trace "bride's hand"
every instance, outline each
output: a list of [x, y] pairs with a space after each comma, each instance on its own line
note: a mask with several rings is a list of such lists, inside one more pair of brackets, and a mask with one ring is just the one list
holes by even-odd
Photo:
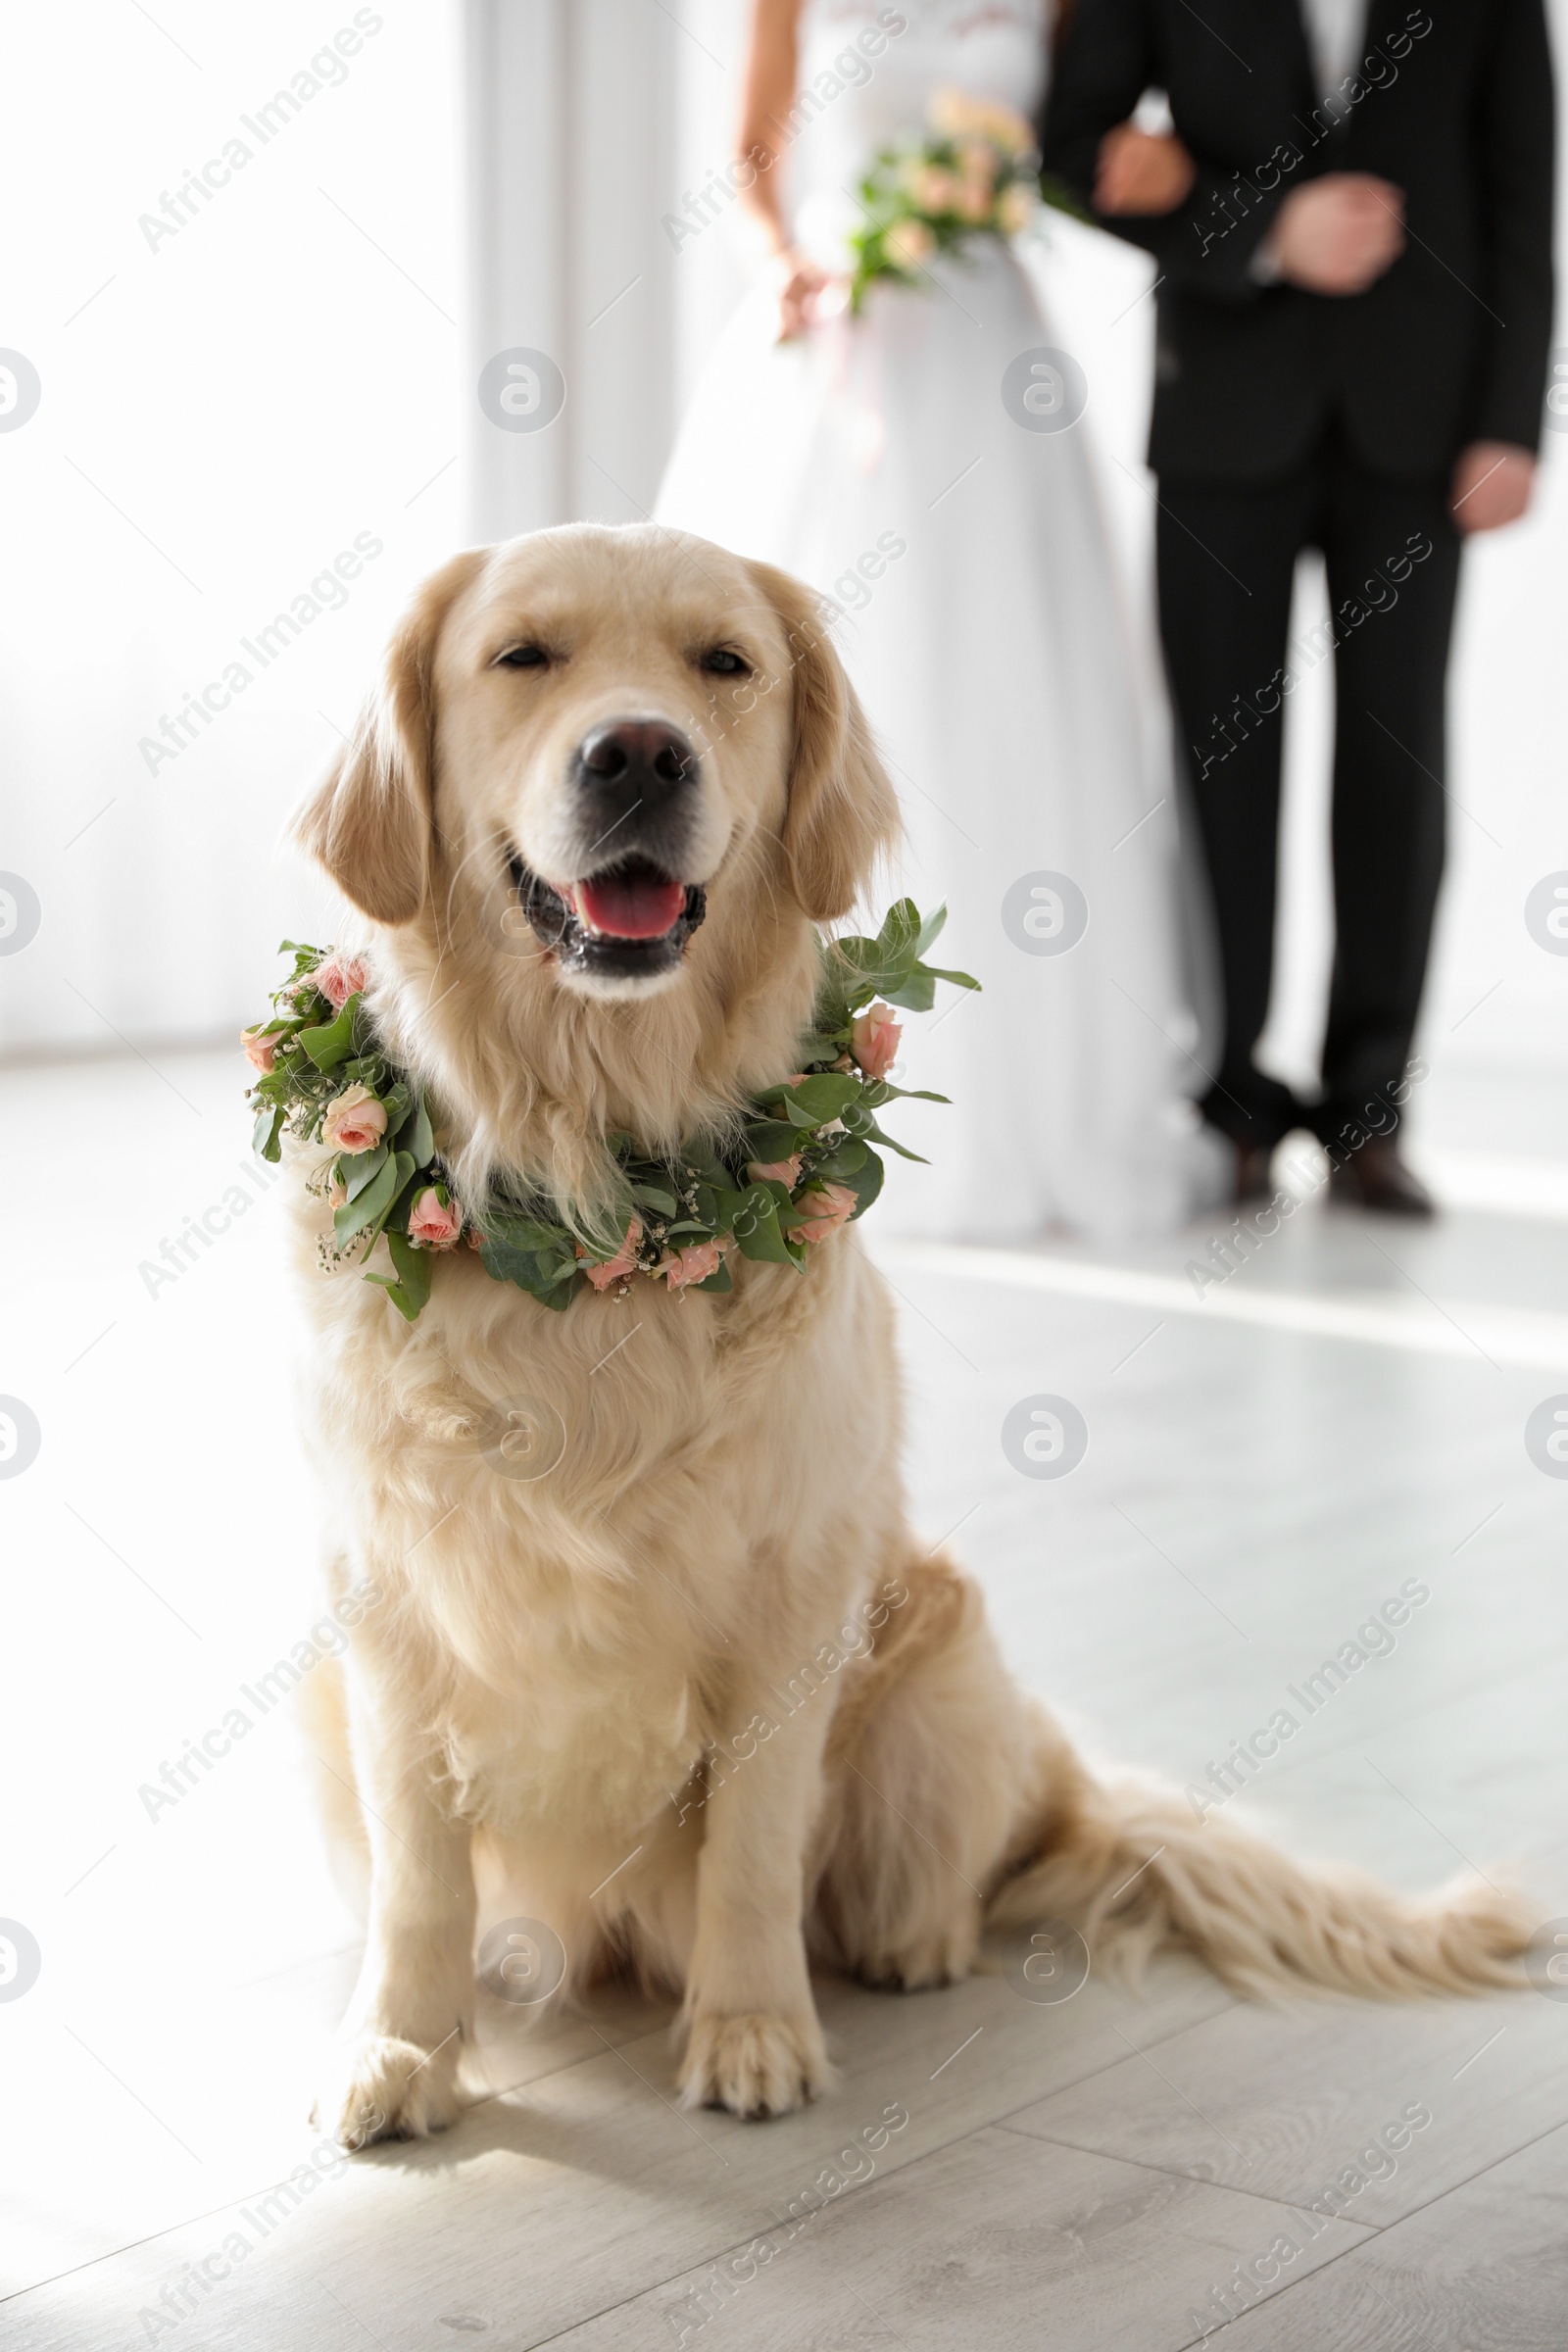
[[772, 266], [779, 308], [780, 341], [794, 339], [808, 330], [814, 320], [818, 300], [830, 281], [828, 273], [795, 248], [784, 248], [774, 256]]
[[1187, 198], [1197, 174], [1193, 158], [1180, 139], [1171, 134], [1152, 134], [1138, 129], [1130, 122], [1124, 122], [1106, 133], [1100, 146], [1094, 195], [1097, 210], [1111, 216], [1157, 216], [1171, 212]]

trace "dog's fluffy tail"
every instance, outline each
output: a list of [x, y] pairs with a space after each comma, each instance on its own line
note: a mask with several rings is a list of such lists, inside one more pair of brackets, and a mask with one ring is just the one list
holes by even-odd
[[1389, 1997], [1520, 1985], [1525, 1980], [1517, 1958], [1531, 1941], [1535, 1916], [1523, 1897], [1475, 1876], [1427, 1898], [1408, 1898], [1348, 1866], [1304, 1866], [1249, 1830], [1212, 1816], [1201, 1822], [1176, 1790], [1131, 1780], [1102, 1786], [1057, 1747], [1052, 1759], [1054, 1802], [1040, 1846], [999, 1886], [987, 1909], [991, 1925], [1019, 1927], [1057, 1918], [1079, 1929], [1094, 1955], [1135, 1975], [1152, 1951], [1169, 1943], [1192, 1948], [1236, 1989], [1256, 1994], [1294, 1986]]

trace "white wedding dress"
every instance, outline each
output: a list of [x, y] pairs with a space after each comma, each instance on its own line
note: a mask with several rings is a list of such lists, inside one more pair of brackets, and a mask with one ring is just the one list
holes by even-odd
[[[656, 518], [784, 567], [847, 609], [833, 632], [899, 787], [906, 835], [896, 882], [927, 909], [946, 899], [951, 920], [932, 958], [975, 973], [983, 995], [940, 991], [933, 1014], [907, 1016], [898, 1081], [946, 1093], [954, 1107], [900, 1102], [886, 1121], [930, 1166], [894, 1162], [876, 1219], [881, 1230], [934, 1238], [1020, 1242], [1057, 1230], [1100, 1241], [1176, 1228], [1214, 1191], [1212, 1142], [1196, 1132], [1195, 1026], [1185, 999], [1168, 722], [1156, 685], [1137, 663], [1083, 431], [1025, 429], [1004, 404], [1003, 374], [1020, 356], [1057, 345], [1028, 273], [997, 238], [972, 238], [962, 259], [937, 260], [919, 290], [875, 286], [858, 320], [841, 313], [781, 347], [772, 286], [759, 283], [731, 322], [697, 388], [660, 493]], [[907, 30], [890, 40], [858, 88], [833, 63], [885, 11], [870, 0], [806, 0], [800, 30], [800, 87], [822, 101], [782, 166], [797, 239], [829, 268], [845, 269], [844, 234], [859, 215], [853, 191], [879, 146], [922, 136], [929, 97], [944, 86], [1034, 113], [1047, 64], [1045, 0], [899, 0]]]

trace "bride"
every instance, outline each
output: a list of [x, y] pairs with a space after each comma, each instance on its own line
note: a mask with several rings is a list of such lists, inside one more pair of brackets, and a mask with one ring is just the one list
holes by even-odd
[[[878, 280], [855, 317], [844, 300], [849, 235], [864, 215], [856, 191], [879, 148], [919, 143], [931, 110], [988, 101], [1028, 119], [1040, 104], [1047, 66], [1047, 0], [755, 0], [737, 184], [771, 252], [770, 268], [722, 337], [685, 418], [657, 506], [657, 518], [786, 568], [830, 599], [836, 637], [901, 793], [906, 832], [901, 883], [924, 907], [951, 906], [941, 960], [975, 972], [985, 992], [911, 1027], [908, 1082], [952, 1097], [953, 1109], [902, 1104], [910, 1141], [931, 1165], [902, 1167], [878, 1213], [892, 1229], [933, 1237], [1023, 1242], [1054, 1229], [1101, 1241], [1177, 1227], [1217, 1188], [1189, 1099], [1202, 1085], [1183, 985], [1168, 722], [1155, 687], [1138, 672], [1084, 438], [1075, 428], [1083, 372], [1059, 352], [1027, 273], [1001, 236], [978, 236], [919, 267], [915, 285]], [[1117, 209], [1161, 212], [1185, 193], [1186, 151], [1125, 127], [1114, 135]]]

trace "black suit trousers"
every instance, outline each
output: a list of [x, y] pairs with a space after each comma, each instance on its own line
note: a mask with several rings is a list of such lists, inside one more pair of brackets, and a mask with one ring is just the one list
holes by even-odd
[[[1445, 683], [1460, 551], [1445, 480], [1411, 484], [1368, 472], [1337, 436], [1286, 478], [1253, 487], [1161, 479], [1156, 560], [1161, 629], [1179, 734], [1186, 744], [1217, 925], [1225, 1009], [1223, 1054], [1202, 1107], [1210, 1122], [1238, 1140], [1270, 1147], [1301, 1113], [1287, 1089], [1254, 1067], [1252, 1053], [1267, 1017], [1274, 950], [1283, 710], [1305, 669], [1332, 657], [1337, 694], [1332, 830], [1336, 943], [1322, 1064], [1322, 1102], [1306, 1115], [1326, 1142], [1345, 1136], [1367, 1102], [1402, 1079], [1421, 998], [1445, 845]], [[1295, 561], [1309, 546], [1325, 556], [1331, 623], [1316, 641], [1288, 644]], [[1387, 1110], [1372, 1122], [1389, 1133]]]

